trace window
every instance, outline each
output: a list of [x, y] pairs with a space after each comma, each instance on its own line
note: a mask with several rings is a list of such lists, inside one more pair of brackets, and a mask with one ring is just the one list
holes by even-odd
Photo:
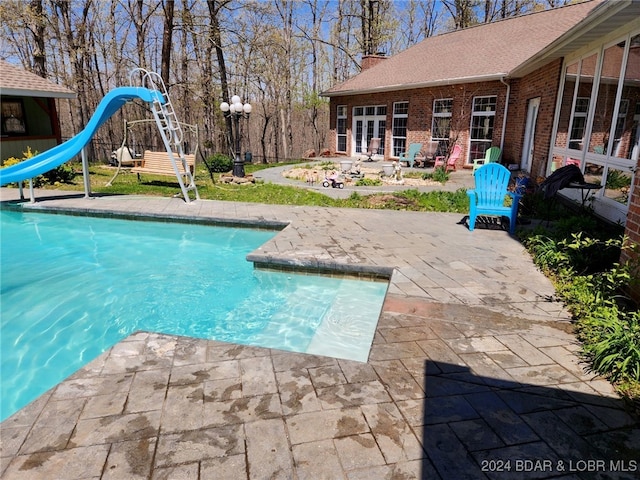
[[397, 157], [406, 151], [407, 145], [407, 132], [408, 110], [408, 102], [396, 102], [393, 106], [393, 116], [392, 139], [393, 149], [392, 156]]
[[336, 151], [342, 152], [346, 152], [347, 144], [347, 106], [341, 105], [337, 107], [337, 119], [336, 130], [337, 136]]
[[484, 158], [486, 150], [492, 146], [497, 96], [488, 96], [486, 97], [475, 97], [473, 100], [473, 108], [471, 120], [470, 137], [470, 145], [469, 164], [474, 160]]
[[586, 97], [578, 97], [576, 100], [573, 119], [570, 132], [569, 148], [574, 149], [581, 150], [583, 145], [586, 122], [590, 99]]
[[620, 103], [617, 118], [614, 135], [613, 147], [612, 154], [617, 157], [622, 157], [622, 143], [624, 134], [626, 130], [626, 119], [628, 111], [629, 103], [629, 99], [622, 99]]
[[13, 135], [24, 135], [26, 132], [24, 117], [24, 107], [21, 99], [17, 99], [15, 100], [4, 100], [1, 106], [1, 112], [2, 120], [1, 124], [2, 128], [2, 134], [10, 136]]
[[448, 147], [451, 125], [452, 113], [453, 99], [449, 98], [450, 99], [438, 99], [434, 100], [431, 135], [433, 141], [438, 141], [439, 144], [437, 154], [448, 151]]
[[[598, 46], [566, 64], [563, 78], [564, 88], [558, 99], [559, 114], [554, 124], [555, 139], [550, 158], [552, 165], [548, 165], [552, 171], [573, 159], [578, 161], [586, 182], [602, 184], [602, 188], [595, 192], [591, 205], [595, 213], [613, 222], [625, 223], [635, 182], [635, 168], [640, 151], [640, 107], [636, 107], [640, 92], [637, 80], [637, 67], [640, 61], [640, 31], [637, 30]], [[561, 194], [580, 201], [570, 190]]]
[[558, 149], [564, 149], [567, 147], [569, 135], [569, 125], [575, 89], [577, 84], [576, 80], [579, 69], [579, 62], [575, 62], [568, 65], [565, 70], [564, 85], [560, 107], [560, 112], [557, 127], [555, 145]]
[[622, 61], [624, 56], [625, 42], [618, 42], [604, 49], [602, 56], [602, 64], [601, 71], [606, 73], [601, 74], [596, 98], [595, 99], [595, 107], [588, 151], [593, 153], [602, 154], [607, 154], [610, 146], [610, 138], [612, 121], [622, 66]]

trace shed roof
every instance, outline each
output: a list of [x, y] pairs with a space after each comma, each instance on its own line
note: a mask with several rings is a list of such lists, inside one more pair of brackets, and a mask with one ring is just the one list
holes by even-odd
[[72, 91], [64, 87], [23, 69], [4, 60], [0, 60], [0, 94], [5, 95], [57, 98], [75, 98], [76, 94]]
[[[528, 14], [431, 37], [385, 60], [324, 92], [325, 97], [386, 91], [491, 80], [526, 74], [528, 70], [526, 66], [535, 62], [544, 52], [550, 52], [544, 57], [548, 63], [551, 48], [607, 2], [603, 0], [591, 0], [585, 2]], [[562, 52], [556, 48], [555, 57], [561, 56]]]

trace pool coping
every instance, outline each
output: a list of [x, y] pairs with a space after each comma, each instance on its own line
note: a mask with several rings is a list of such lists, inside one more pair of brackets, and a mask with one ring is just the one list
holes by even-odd
[[[178, 223], [211, 226], [245, 228], [272, 230], [278, 232], [288, 227], [291, 223], [264, 219], [233, 219], [209, 217], [205, 218], [196, 216], [152, 214], [113, 211], [107, 212], [103, 210], [87, 208], [81, 210], [62, 207], [43, 207], [37, 204], [31, 204], [23, 202], [10, 202], [2, 204], [1, 208], [18, 212], [35, 211], [50, 214], [61, 214], [73, 216], [89, 216], [101, 218], [113, 218], [127, 220]], [[393, 274], [394, 268], [383, 266], [345, 264], [333, 262], [325, 262], [312, 259], [301, 259], [279, 258], [275, 256], [262, 254], [259, 248], [246, 256], [246, 260], [253, 263], [255, 268], [285, 271], [294, 271], [300, 273], [311, 273], [321, 275], [340, 275], [363, 279], [384, 280], [389, 280]]]

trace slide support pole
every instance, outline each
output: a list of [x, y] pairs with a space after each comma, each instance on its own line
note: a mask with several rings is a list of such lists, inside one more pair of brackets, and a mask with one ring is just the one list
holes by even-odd
[[35, 203], [35, 197], [33, 183], [33, 178], [30, 178], [29, 181], [29, 189], [30, 199], [30, 203], [34, 204]]
[[91, 190], [90, 181], [89, 168], [88, 161], [86, 153], [86, 147], [83, 147], [81, 151], [82, 162], [85, 197], [83, 198], [91, 198]]

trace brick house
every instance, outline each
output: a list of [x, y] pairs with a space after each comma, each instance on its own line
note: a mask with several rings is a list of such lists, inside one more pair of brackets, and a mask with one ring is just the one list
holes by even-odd
[[[356, 157], [364, 153], [371, 138], [382, 138], [381, 160], [393, 161], [412, 143], [437, 141], [440, 154], [446, 154], [456, 143], [463, 148], [457, 168], [471, 168], [474, 159], [483, 157], [487, 147], [498, 146], [502, 149], [501, 163], [515, 165], [535, 178], [547, 175], [567, 162], [579, 165], [587, 181], [602, 184], [591, 203], [597, 215], [624, 224], [632, 242], [640, 243], [640, 23], [640, 0], [591, 0], [550, 10], [542, 11], [428, 38], [394, 56], [365, 56], [362, 60], [362, 72], [322, 93], [330, 99], [330, 149], [338, 154]], [[581, 191], [563, 190], [562, 194], [579, 200]]]
[[62, 142], [58, 113], [55, 99], [68, 99], [75, 98], [76, 94], [68, 89], [22, 69], [0, 59], [0, 151], [1, 157], [0, 162], [12, 157], [20, 158], [29, 146], [33, 152], [37, 151], [41, 152], [49, 149]]

